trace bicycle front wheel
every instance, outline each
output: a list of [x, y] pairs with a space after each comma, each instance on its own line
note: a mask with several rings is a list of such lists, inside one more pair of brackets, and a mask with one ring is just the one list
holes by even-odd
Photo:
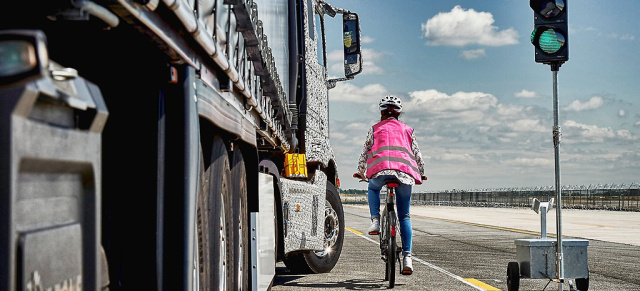
[[387, 221], [385, 231], [387, 235], [387, 245], [386, 254], [387, 258], [386, 265], [386, 270], [389, 283], [389, 287], [392, 288], [395, 286], [395, 274], [397, 257], [397, 253], [396, 251], [397, 247], [395, 229], [396, 227], [394, 218], [395, 214], [394, 210], [387, 213]]

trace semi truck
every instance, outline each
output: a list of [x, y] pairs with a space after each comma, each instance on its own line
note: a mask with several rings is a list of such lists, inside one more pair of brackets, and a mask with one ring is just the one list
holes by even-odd
[[[46, 1], [7, 1], [0, 11], [0, 290], [271, 290], [277, 265], [281, 262], [293, 273], [330, 273], [340, 258], [344, 234], [344, 217], [340, 199], [338, 167], [329, 140], [328, 92], [338, 82], [352, 80], [362, 69], [359, 15], [321, 0], [54, 0]], [[329, 34], [339, 34], [344, 46], [344, 75], [330, 78], [326, 44]], [[343, 31], [325, 31], [325, 21], [337, 21]]]

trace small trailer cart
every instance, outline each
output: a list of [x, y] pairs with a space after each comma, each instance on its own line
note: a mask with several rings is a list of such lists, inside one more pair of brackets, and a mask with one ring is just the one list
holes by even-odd
[[[515, 291], [519, 290], [519, 278], [544, 279], [561, 283], [568, 278], [575, 278], [575, 289], [570, 280], [569, 285], [571, 290], [587, 291], [589, 284], [587, 253], [588, 240], [579, 239], [555, 239], [547, 238], [546, 231], [546, 214], [553, 206], [553, 198], [548, 202], [541, 202], [534, 198], [532, 209], [541, 216], [541, 237], [533, 239], [515, 239], [517, 262], [508, 262], [507, 273], [507, 286], [509, 291]], [[557, 251], [557, 244], [561, 240], [562, 252]], [[557, 264], [562, 271], [558, 273]], [[560, 260], [557, 256], [561, 256]]]

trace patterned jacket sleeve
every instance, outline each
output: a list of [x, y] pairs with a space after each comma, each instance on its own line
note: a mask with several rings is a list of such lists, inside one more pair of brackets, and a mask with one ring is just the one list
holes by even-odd
[[371, 149], [373, 145], [373, 133], [372, 128], [369, 128], [369, 129], [362, 153], [359, 159], [357, 172], [362, 173], [360, 174], [366, 175], [367, 163], [367, 155], [368, 153]]
[[424, 161], [422, 157], [415, 134], [416, 133], [412, 133], [412, 143], [411, 145], [413, 153], [416, 158], [416, 160], [418, 167], [421, 176], [425, 176], [424, 167], [425, 166]]

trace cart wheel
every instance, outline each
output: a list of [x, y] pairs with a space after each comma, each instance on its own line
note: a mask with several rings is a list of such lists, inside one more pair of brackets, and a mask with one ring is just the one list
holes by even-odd
[[582, 291], [587, 291], [589, 286], [589, 279], [588, 277], [586, 278], [579, 278], [575, 279], [576, 286], [577, 290]]
[[517, 262], [510, 262], [508, 263], [507, 272], [507, 283], [508, 291], [518, 291], [519, 289], [519, 278], [520, 280], [519, 266]]

